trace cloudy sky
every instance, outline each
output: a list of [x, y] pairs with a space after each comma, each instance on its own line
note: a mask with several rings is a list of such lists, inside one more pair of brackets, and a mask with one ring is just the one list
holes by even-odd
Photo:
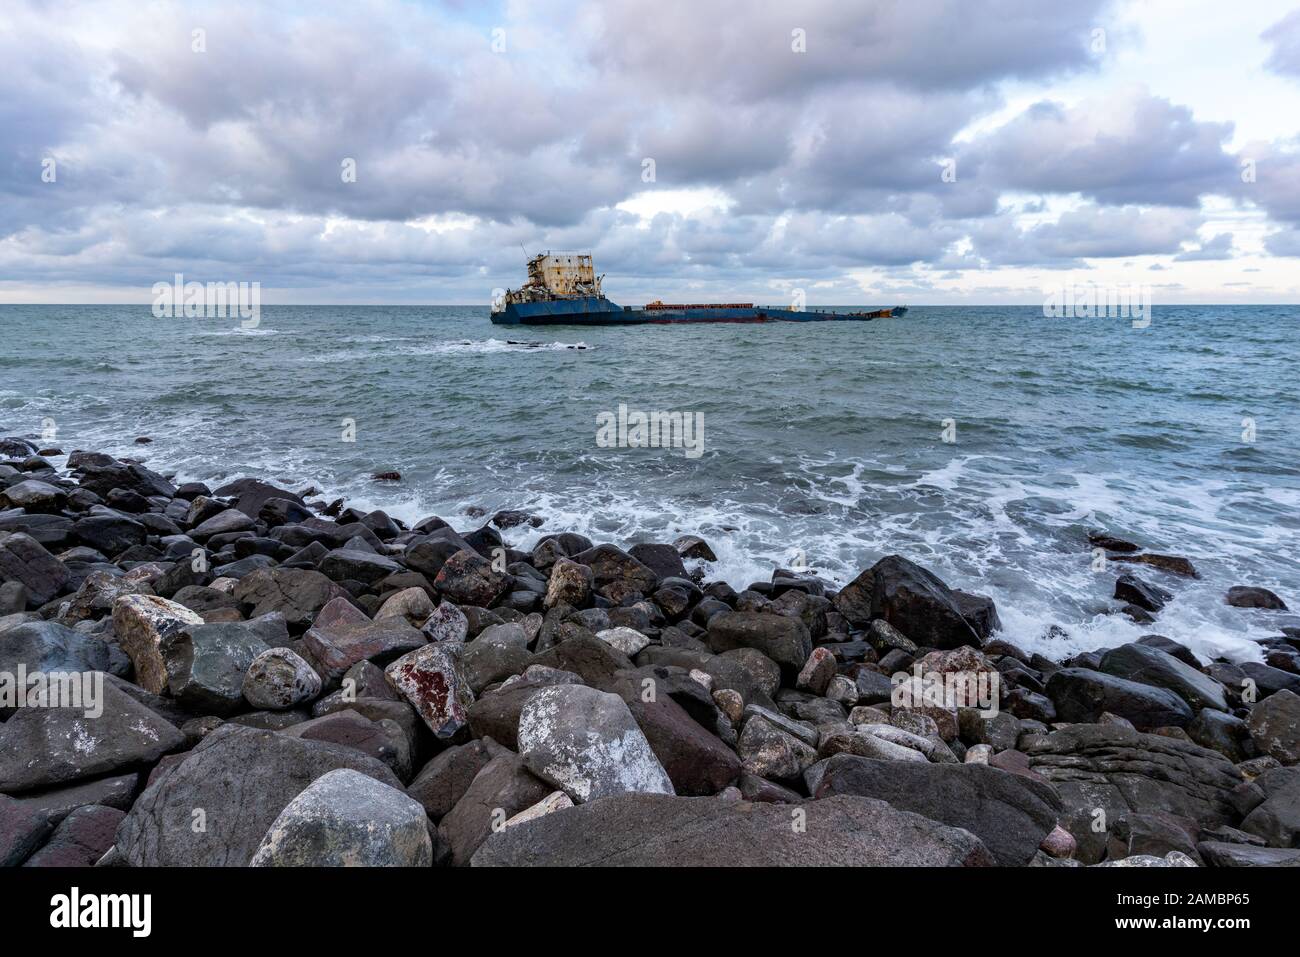
[[261, 281], [265, 302], [486, 303], [495, 287], [519, 284], [525, 250], [591, 250], [611, 298], [784, 301], [798, 287], [811, 303], [1041, 303], [1044, 290], [1075, 282], [1150, 285], [1156, 302], [1300, 302], [1300, 10], [1293, 1], [1159, 0], [809, 0], [688, 0], [682, 3], [329, 0], [295, 3], [4, 0], [0, 20], [0, 302], [149, 302], [151, 285], [178, 272], [198, 281]]

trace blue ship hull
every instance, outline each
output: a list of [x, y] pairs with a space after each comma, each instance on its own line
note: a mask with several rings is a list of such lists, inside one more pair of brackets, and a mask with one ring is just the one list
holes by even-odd
[[497, 325], [627, 325], [683, 323], [751, 323], [777, 321], [811, 322], [816, 321], [864, 321], [887, 316], [901, 317], [906, 311], [905, 307], [861, 313], [838, 313], [752, 306], [711, 306], [663, 309], [622, 307], [603, 297], [574, 297], [530, 302], [506, 304], [502, 311], [493, 313], [490, 320]]

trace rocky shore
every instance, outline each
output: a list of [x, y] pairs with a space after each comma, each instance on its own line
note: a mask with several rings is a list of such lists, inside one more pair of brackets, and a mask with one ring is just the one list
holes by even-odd
[[[1004, 641], [992, 600], [956, 590], [903, 556], [886, 556], [839, 591], [813, 576], [784, 569], [740, 592], [706, 577], [711, 547], [699, 537], [621, 548], [557, 530], [527, 552], [511, 547], [512, 529], [546, 526], [544, 516], [506, 510], [463, 532], [432, 515], [409, 528], [386, 514], [253, 480], [179, 486], [141, 463], [89, 451], [63, 453], [14, 438], [0, 440], [0, 863], [13, 866], [576, 865], [773, 865], [1258, 866], [1300, 864], [1300, 630], [1281, 620], [1258, 662], [1201, 661], [1183, 645], [1160, 635], [1055, 662]], [[1087, 543], [1121, 562], [1115, 593], [1135, 620], [1155, 614], [1169, 596], [1136, 574], [1143, 565], [1194, 576], [1195, 569], [1100, 533]], [[1224, 596], [1229, 605], [1286, 611], [1279, 596], [1244, 584]]]

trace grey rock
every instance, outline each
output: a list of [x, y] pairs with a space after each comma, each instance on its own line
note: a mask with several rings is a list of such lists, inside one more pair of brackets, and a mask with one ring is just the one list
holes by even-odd
[[[247, 866], [282, 810], [315, 780], [332, 770], [349, 767], [400, 791], [401, 784], [385, 764], [349, 748], [228, 724], [213, 731], [181, 760], [161, 770], [124, 819], [118, 831], [116, 846], [123, 859], [133, 866]], [[205, 828], [194, 830], [195, 810], [202, 809]]]
[[520, 754], [530, 771], [569, 794], [578, 803], [627, 792], [674, 794], [672, 783], [622, 698], [581, 685], [557, 685], [542, 690], [528, 699], [521, 711], [518, 732]]
[[1195, 709], [1208, 708], [1226, 712], [1228, 708], [1223, 687], [1219, 682], [1163, 651], [1149, 646], [1134, 643], [1124, 645], [1106, 652], [1102, 657], [1100, 670], [1110, 675], [1172, 691]]
[[830, 757], [814, 796], [820, 800], [832, 795], [851, 794], [885, 801], [895, 808], [920, 814], [927, 818], [970, 831], [979, 838], [1001, 865], [1016, 866], [1027, 864], [1045, 837], [1054, 829], [1063, 804], [1052, 785], [976, 763], [947, 765], [886, 762], [844, 754]]
[[992, 864], [992, 856], [974, 835], [864, 797], [840, 796], [803, 804], [803, 827], [793, 828], [790, 808], [782, 804], [642, 794], [616, 796], [550, 814], [491, 835], [473, 857], [473, 866], [631, 866], [654, 867], [701, 866], [967, 866]]
[[320, 677], [303, 658], [287, 648], [270, 648], [259, 653], [250, 664], [241, 683], [242, 696], [256, 709], [284, 710], [314, 699], [320, 694], [322, 685]]
[[1189, 705], [1174, 692], [1083, 668], [1065, 668], [1054, 673], [1047, 682], [1047, 694], [1054, 703], [1058, 719], [1065, 722], [1080, 723], [1096, 722], [1104, 711], [1129, 719], [1140, 730], [1168, 726], [1182, 727], [1190, 723], [1194, 715]]
[[1300, 762], [1300, 696], [1289, 690], [1280, 690], [1253, 705], [1247, 723], [1251, 737], [1259, 749], [1285, 765], [1294, 765]]
[[427, 867], [432, 863], [433, 847], [422, 806], [400, 791], [360, 772], [345, 768], [331, 771], [318, 778], [289, 803], [272, 824], [250, 862], [251, 866], [302, 867], [360, 866], [373, 867]]
[[33, 604], [42, 605], [50, 601], [62, 592], [70, 579], [70, 574], [66, 566], [46, 550], [36, 539], [25, 533], [0, 532], [0, 582], [21, 582]]

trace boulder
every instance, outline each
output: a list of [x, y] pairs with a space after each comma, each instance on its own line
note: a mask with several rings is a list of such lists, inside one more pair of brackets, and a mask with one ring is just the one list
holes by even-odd
[[1134, 575], [1124, 574], [1117, 579], [1114, 594], [1115, 598], [1149, 612], [1158, 612], [1173, 597], [1170, 592], [1148, 583]]
[[672, 783], [621, 697], [581, 685], [558, 685], [538, 691], [522, 706], [517, 737], [522, 758], [531, 772], [569, 794], [575, 801], [582, 802], [628, 792], [674, 794]]
[[1246, 813], [1241, 825], [1241, 830], [1260, 839], [1272, 847], [1300, 847], [1300, 767], [1272, 768], [1259, 776], [1252, 785], [1264, 799]]
[[594, 573], [590, 567], [576, 562], [564, 557], [558, 557], [551, 568], [542, 607], [549, 609], [561, 603], [577, 608], [585, 606], [589, 600], [594, 582]]
[[1289, 690], [1282, 689], [1254, 704], [1247, 719], [1247, 723], [1251, 737], [1260, 751], [1271, 756], [1285, 766], [1300, 764], [1300, 696]]
[[393, 560], [371, 552], [352, 547], [345, 547], [329, 551], [318, 563], [318, 567], [321, 572], [334, 581], [352, 580], [371, 585], [388, 576], [402, 571], [402, 566]]
[[[316, 780], [333, 769], [350, 768], [400, 791], [402, 785], [385, 764], [349, 748], [317, 741], [302, 740], [273, 732], [226, 724], [213, 731], [182, 759], [160, 770], [119, 827], [116, 846], [124, 861], [134, 866], [245, 866], [251, 861], [269, 830], [286, 806]], [[196, 812], [201, 812], [203, 829], [195, 828]]]
[[787, 805], [698, 797], [627, 794], [577, 806], [493, 833], [473, 855], [473, 866], [637, 866], [641, 867], [840, 866], [967, 866], [992, 864], [994, 859], [975, 835], [865, 797], [837, 796], [801, 805], [797, 819]]
[[303, 658], [289, 649], [277, 647], [260, 652], [249, 665], [241, 683], [242, 695], [253, 708], [272, 710], [284, 710], [314, 699], [321, 693], [322, 679]]
[[345, 866], [386, 867], [426, 867], [432, 864], [433, 848], [423, 807], [401, 791], [357, 771], [343, 768], [322, 774], [287, 805], [269, 829], [249, 864], [255, 867], [322, 867]]
[[283, 499], [301, 505], [303, 504], [300, 496], [290, 491], [278, 488], [268, 483], [252, 478], [245, 478], [229, 482], [214, 490], [212, 494], [217, 497], [236, 499], [234, 507], [251, 518], [258, 516], [263, 506], [272, 499]]
[[798, 779], [817, 760], [818, 752], [811, 744], [762, 716], [755, 714], [746, 720], [737, 744], [737, 750], [745, 773], [770, 780], [790, 782]]
[[627, 627], [616, 627], [595, 632], [596, 637], [610, 645], [629, 658], [633, 657], [650, 644], [650, 638], [633, 628]]
[[31, 603], [38, 606], [47, 603], [60, 594], [68, 584], [71, 576], [66, 566], [46, 550], [36, 539], [25, 533], [14, 533], [2, 532], [0, 536], [0, 582], [18, 582], [23, 585]]
[[834, 601], [837, 610], [852, 624], [865, 627], [874, 619], [883, 619], [918, 645], [946, 649], [967, 645], [979, 646], [984, 637], [963, 614], [961, 600], [940, 578], [897, 554], [883, 558], [839, 592]]
[[401, 617], [412, 627], [421, 628], [435, 612], [434, 604], [428, 592], [423, 587], [407, 587], [389, 596], [374, 615], [376, 621], [392, 617]]
[[128, 594], [119, 597], [114, 601], [112, 617], [114, 629], [122, 648], [131, 659], [135, 667], [136, 683], [152, 693], [161, 693], [168, 685], [168, 670], [166, 647], [176, 636], [193, 627], [205, 624], [202, 617], [179, 604], [153, 595]]
[[1107, 826], [1128, 814], [1162, 812], [1205, 827], [1234, 822], [1237, 816], [1229, 797], [1241, 780], [1241, 773], [1222, 755], [1186, 741], [1110, 725], [1079, 724], [1049, 734], [1028, 736], [1021, 741], [1031, 769], [1056, 787], [1065, 809], [1060, 823], [1077, 839], [1080, 861], [1096, 864], [1105, 852], [1107, 832], [1093, 829], [1098, 819]]
[[1228, 591], [1225, 600], [1228, 605], [1243, 608], [1256, 608], [1287, 611], [1288, 607], [1282, 599], [1273, 592], [1265, 588], [1250, 586], [1233, 586]]
[[73, 810], [59, 824], [44, 847], [28, 858], [24, 866], [31, 867], [91, 867], [113, 847], [116, 829], [125, 813], [117, 808], [98, 805], [88, 805]]
[[147, 531], [144, 525], [137, 521], [116, 513], [92, 514], [79, 519], [73, 524], [72, 532], [80, 542], [109, 556], [115, 556], [125, 551], [132, 546], [142, 544], [146, 541]]
[[838, 753], [828, 761], [814, 797], [821, 800], [833, 795], [848, 794], [883, 800], [896, 809], [913, 812], [935, 821], [972, 832], [979, 838], [1002, 866], [1020, 866], [1028, 863], [1045, 837], [1053, 831], [1063, 804], [1052, 785], [981, 764], [897, 763]]
[[1212, 709], [1218, 711], [1228, 711], [1228, 706], [1223, 686], [1217, 681], [1162, 650], [1143, 644], [1131, 643], [1109, 650], [1102, 657], [1099, 670], [1113, 676], [1172, 691], [1195, 709]]
[[610, 544], [603, 544], [571, 556], [574, 562], [591, 567], [596, 589], [616, 584], [644, 594], [651, 594], [658, 585], [660, 575], [628, 553]]
[[50, 832], [52, 826], [47, 814], [4, 794], [0, 794], [0, 867], [15, 867], [21, 865], [35, 851]]
[[496, 571], [491, 563], [470, 548], [463, 548], [447, 558], [438, 571], [433, 583], [438, 592], [457, 603], [488, 608], [508, 591], [512, 579], [508, 574]]
[[370, 660], [383, 664], [425, 645], [427, 638], [398, 615], [372, 620], [346, 598], [339, 597], [330, 600], [320, 611], [312, 625], [303, 636], [303, 644], [324, 681], [336, 681], [351, 667], [362, 661]]
[[[11, 718], [0, 725], [0, 792], [19, 792], [76, 782], [150, 764], [182, 745], [184, 738], [176, 727], [105, 680], [96, 702], [84, 701], [85, 707], [27, 707], [17, 709]], [[96, 718], [87, 715], [98, 708], [103, 710]]]
[[485, 628], [473, 641], [465, 645], [462, 657], [463, 669], [470, 686], [476, 695], [489, 685], [520, 673], [528, 666], [531, 655], [527, 647], [527, 637], [521, 624], [512, 622]]
[[1130, 720], [1139, 730], [1169, 726], [1184, 727], [1194, 718], [1192, 708], [1181, 698], [1171, 691], [1083, 668], [1064, 668], [1051, 675], [1045, 688], [1054, 705], [1058, 719], [1065, 722], [1093, 723], [1098, 721], [1102, 713], [1108, 712]]
[[253, 518], [233, 507], [220, 512], [207, 519], [191, 529], [189, 535], [197, 541], [205, 541], [214, 536], [225, 535], [252, 530], [256, 527]]
[[167, 676], [166, 691], [192, 713], [227, 716], [241, 709], [244, 703], [242, 687], [245, 676], [253, 662], [268, 646], [243, 623], [214, 623], [184, 628], [165, 640], [162, 649]]
[[474, 694], [464, 670], [462, 660], [465, 646], [452, 642], [438, 642], [425, 645], [391, 663], [384, 671], [389, 684], [411, 704], [438, 740], [449, 741], [463, 736], [468, 720], [468, 710], [474, 699]]
[[493, 757], [475, 776], [464, 793], [439, 823], [439, 833], [450, 849], [451, 862], [457, 866], [467, 865], [480, 846], [495, 832], [501, 831], [509, 818], [533, 806], [553, 792], [553, 788], [530, 772], [519, 755], [505, 752]]
[[450, 747], [434, 756], [407, 787], [407, 793], [421, 804], [430, 819], [436, 824], [460, 801], [479, 772], [496, 756], [507, 751], [488, 738]]
[[28, 479], [12, 485], [0, 492], [0, 509], [18, 508], [30, 513], [57, 513], [63, 508], [67, 500], [67, 494], [63, 489], [40, 480]]
[[109, 615], [117, 598], [130, 594], [150, 595], [156, 593], [149, 584], [140, 579], [97, 570], [87, 575], [61, 615], [59, 620], [71, 626], [83, 621], [95, 620]]
[[343, 597], [346, 593], [340, 586], [318, 571], [294, 568], [275, 567], [258, 569], [240, 579], [231, 593], [250, 617], [258, 617], [274, 612], [282, 614], [291, 630], [300, 631], [310, 624], [324, 606], [334, 598]]
[[46, 673], [57, 672], [109, 671], [111, 663], [111, 645], [100, 638], [72, 629], [53, 621], [31, 621], [0, 631], [0, 674], [16, 675], [20, 663], [29, 674], [38, 671]]
[[715, 654], [738, 648], [752, 648], [761, 652], [781, 667], [782, 672], [791, 683], [795, 681], [812, 651], [811, 637], [807, 628], [801, 621], [783, 616], [758, 612], [743, 612], [727, 610], [714, 615], [708, 622], [708, 644]]

